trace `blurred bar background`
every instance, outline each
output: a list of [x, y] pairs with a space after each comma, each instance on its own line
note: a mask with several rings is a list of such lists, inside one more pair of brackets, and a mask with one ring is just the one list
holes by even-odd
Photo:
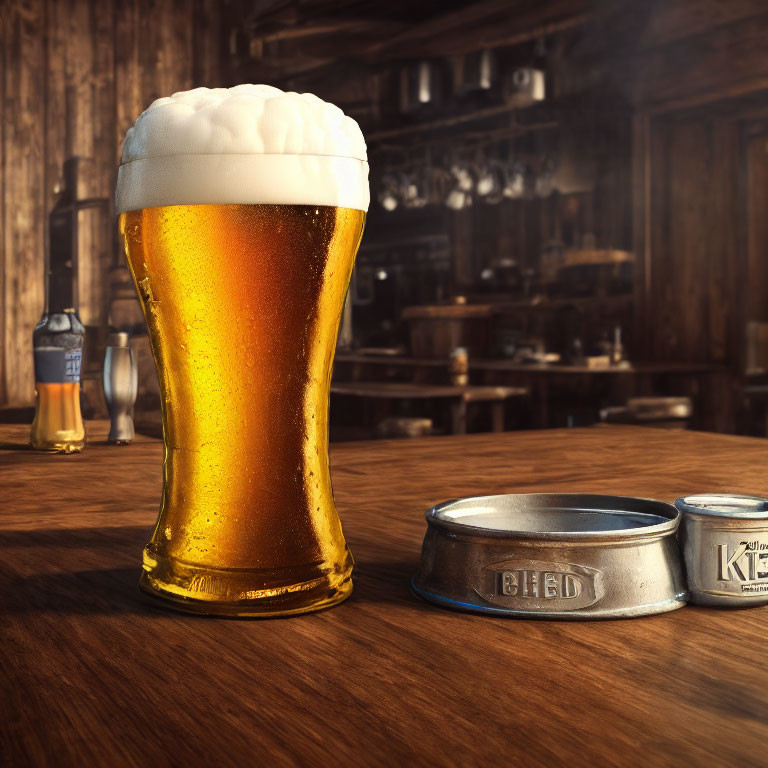
[[105, 200], [78, 212], [77, 295], [86, 333], [83, 391], [85, 416], [106, 416], [100, 379], [109, 332], [128, 331], [139, 363], [138, 429], [159, 430], [159, 398], [144, 323], [117, 239], [112, 198], [123, 133], [154, 99], [179, 90], [257, 82], [316, 94], [339, 105], [361, 124], [370, 148], [372, 204], [342, 327], [334, 377], [332, 437], [342, 439], [569, 426], [615, 421], [765, 435], [768, 397], [768, 6], [758, 0], [604, 0], [483, 0], [476, 2], [330, 0], [3, 0], [0, 9], [0, 420], [31, 420], [34, 391], [32, 331], [43, 309], [49, 214], [64, 191], [66, 161], [79, 157], [75, 200]]

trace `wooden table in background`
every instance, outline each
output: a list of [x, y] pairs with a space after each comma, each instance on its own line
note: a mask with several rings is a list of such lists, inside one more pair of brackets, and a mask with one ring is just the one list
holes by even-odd
[[431, 385], [403, 382], [357, 381], [353, 382], [333, 382], [331, 389], [331, 395], [354, 397], [375, 401], [438, 401], [443, 400], [449, 403], [451, 411], [451, 434], [460, 435], [467, 433], [467, 408], [469, 403], [488, 403], [491, 409], [492, 431], [499, 432], [504, 431], [504, 406], [507, 399], [514, 397], [527, 397], [528, 390], [520, 387]]
[[[531, 394], [535, 427], [542, 428], [550, 427], [550, 403], [552, 383], [568, 380], [608, 380], [613, 401], [605, 405], [623, 405], [629, 397], [660, 394], [690, 396], [695, 402], [696, 427], [728, 432], [733, 430], [734, 422], [731, 380], [726, 369], [718, 365], [681, 362], [637, 363], [624, 367], [590, 368], [584, 365], [519, 363], [506, 359], [469, 358], [470, 381], [477, 385], [517, 386], [527, 388]], [[334, 362], [335, 382], [364, 379], [379, 379], [386, 377], [407, 376], [415, 382], [433, 382], [448, 375], [449, 360], [352, 353], [342, 351], [337, 353]], [[656, 385], [660, 381], [677, 383], [668, 391], [658, 392]]]
[[768, 607], [733, 612], [688, 606], [673, 613], [633, 620], [570, 622], [516, 620], [446, 611], [418, 601], [407, 586], [419, 558], [425, 508], [442, 499], [485, 493], [548, 491], [591, 491], [670, 499], [698, 491], [733, 491], [768, 495], [768, 442], [702, 433], [609, 427], [333, 445], [333, 486], [347, 539], [356, 558], [355, 591], [346, 603], [321, 613], [276, 620], [218, 620], [166, 612], [144, 604], [137, 589], [137, 567], [156, 516], [161, 480], [162, 443], [148, 438], [120, 449], [103, 444], [104, 423], [90, 429], [101, 438], [76, 457], [42, 455], [13, 446], [26, 440], [27, 427], [0, 427], [0, 679], [0, 753], [6, 765], [105, 766], [382, 765], [506, 766], [517, 765], [764, 765], [768, 728]]
[[[553, 383], [571, 378], [586, 381], [609, 379], [612, 405], [624, 405], [630, 397], [670, 394], [690, 396], [694, 402], [694, 426], [725, 431], [732, 428], [731, 396], [728, 390], [728, 379], [724, 369], [714, 365], [691, 363], [636, 363], [627, 367], [613, 366], [602, 368], [566, 364], [530, 365], [504, 360], [470, 360], [470, 370], [477, 373], [477, 380], [487, 384], [506, 384], [513, 383], [529, 387], [532, 394], [537, 427], [544, 428], [550, 426], [550, 400]], [[670, 392], [657, 390], [660, 380], [676, 380], [677, 384]]]

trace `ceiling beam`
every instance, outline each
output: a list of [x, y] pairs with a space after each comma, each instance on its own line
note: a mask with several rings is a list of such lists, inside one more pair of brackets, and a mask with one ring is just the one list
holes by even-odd
[[588, 0], [494, 0], [485, 0], [415, 25], [396, 35], [379, 40], [370, 45], [366, 52], [369, 57], [408, 58], [415, 56], [448, 56], [467, 52], [473, 49], [509, 44], [509, 39], [532, 39], [533, 30], [545, 29], [556, 22], [564, 23], [567, 19], [575, 17], [583, 20], [590, 7]]
[[251, 43], [267, 43], [290, 40], [296, 40], [316, 36], [331, 36], [347, 31], [354, 31], [358, 32], [378, 26], [375, 22], [366, 22], [351, 20], [343, 21], [341, 20], [327, 23], [285, 28], [260, 34], [252, 34], [247, 37]]

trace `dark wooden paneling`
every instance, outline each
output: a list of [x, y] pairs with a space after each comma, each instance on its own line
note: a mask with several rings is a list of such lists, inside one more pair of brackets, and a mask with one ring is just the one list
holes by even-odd
[[45, 177], [44, 202], [46, 210], [50, 210], [56, 201], [56, 190], [62, 181], [62, 166], [66, 157], [73, 154], [73, 142], [72, 131], [67, 119], [68, 107], [74, 100], [74, 84], [68, 83], [65, 63], [69, 54], [68, 45], [68, 28], [69, 6], [62, 2], [49, 2], [46, 17], [46, 32], [47, 36], [46, 57], [45, 102], [46, 108], [45, 131], [46, 150], [45, 155]]
[[[93, 43], [90, 26], [93, 9], [91, 3], [74, 0], [68, 0], [65, 12], [67, 16], [64, 30], [67, 40], [66, 46], [65, 69], [66, 82], [73, 88], [73, 99], [67, 103], [66, 119], [72, 138], [72, 152], [84, 158], [80, 168], [78, 196], [82, 197], [95, 193], [93, 176], [94, 148], [92, 127], [95, 119], [93, 97], [93, 80], [103, 74], [96, 70], [93, 54]], [[86, 326], [99, 326], [98, 297], [99, 285], [98, 258], [95, 249], [92, 215], [88, 212], [80, 212], [79, 217], [78, 290], [80, 316]]]
[[707, 240], [710, 257], [708, 274], [710, 362], [729, 364], [734, 371], [742, 369], [741, 356], [742, 337], [738, 340], [739, 328], [743, 329], [743, 320], [740, 314], [744, 307], [740, 295], [744, 291], [743, 270], [738, 262], [744, 258], [737, 248], [738, 206], [739, 128], [736, 122], [719, 117], [714, 120], [712, 128], [712, 143], [711, 176], [709, 194], [709, 214], [707, 218]]
[[718, 27], [756, 16], [765, 10], [765, 4], [759, 0], [681, 0], [657, 0], [648, 18], [648, 23], [640, 41], [641, 48], [649, 48], [669, 44], [677, 40], [706, 33]]
[[419, 24], [414, 24], [399, 34], [386, 36], [368, 47], [366, 54], [377, 57], [410, 58], [416, 50], [422, 56], [438, 57], [461, 54], [468, 51], [527, 41], [547, 32], [547, 28], [560, 22], [564, 24], [559, 28], [566, 28], [565, 22], [582, 23], [589, 4], [583, 0], [550, 0], [544, 3], [533, 0], [482, 0], [443, 14]]
[[116, 103], [116, 117], [113, 144], [115, 151], [115, 164], [119, 164], [123, 137], [136, 118], [147, 105], [142, 102], [142, 85], [139, 61], [139, 47], [140, 33], [139, 22], [140, 12], [138, 0], [120, 0], [115, 9], [115, 31], [114, 56]]
[[[633, 224], [640, 279], [636, 287], [636, 328], [649, 358], [725, 363], [734, 382], [742, 376], [745, 365], [746, 320], [767, 318], [765, 249], [757, 245], [766, 204], [764, 189], [768, 179], [753, 161], [759, 145], [743, 147], [741, 137], [746, 120], [765, 117], [768, 82], [768, 60], [764, 43], [768, 30], [768, 8], [764, 3], [748, 0], [721, 3], [716, 0], [672, 0], [653, 4], [634, 50], [635, 97], [639, 112], [635, 119]], [[715, 414], [719, 429], [733, 429], [728, 412], [734, 402], [727, 387]]]
[[650, 241], [650, 257], [646, 265], [646, 293], [644, 306], [646, 313], [647, 349], [650, 360], [665, 354], [669, 358], [669, 347], [674, 337], [676, 302], [663, 277], [674, 270], [669, 260], [669, 249], [667, 245], [669, 222], [668, 186], [664, 182], [665, 177], [661, 170], [666, 168], [668, 160], [668, 125], [649, 125], [648, 151], [649, 155], [649, 172], [647, 181], [649, 188], [649, 206], [645, 213], [649, 220], [648, 233]]
[[[635, 242], [641, 270], [637, 292], [637, 330], [645, 335], [644, 355], [652, 359], [723, 364], [729, 369], [732, 381], [743, 374], [747, 319], [767, 320], [766, 237], [763, 226], [768, 170], [749, 163], [765, 155], [765, 137], [742, 148], [744, 116], [753, 112], [752, 100], [732, 102], [727, 109], [717, 106], [653, 117], [641, 116], [635, 120]], [[718, 429], [733, 430], [733, 394], [729, 385], [722, 390], [719, 402], [712, 416]]]
[[222, 56], [221, 37], [222, 33], [221, 4], [220, 0], [196, 0], [196, 22], [193, 26], [193, 77], [195, 86], [215, 87], [225, 85], [222, 81]]
[[748, 137], [745, 148], [746, 178], [746, 217], [747, 221], [746, 234], [748, 272], [752, 288], [749, 293], [747, 305], [747, 319], [762, 322], [768, 322], [768, 134], [764, 133]]
[[446, 219], [452, 250], [453, 277], [454, 285], [459, 289], [471, 285], [476, 277], [474, 260], [473, 235], [474, 228], [471, 208], [455, 211], [451, 211], [446, 214]]
[[[82, 158], [79, 170], [79, 197], [110, 197], [113, 180], [113, 154], [107, 138], [111, 139], [111, 127], [114, 121], [114, 95], [112, 42], [113, 32], [113, 0], [94, 2], [49, 0], [49, 11], [56, 21], [49, 25], [50, 37], [64, 52], [64, 60], [53, 60], [49, 69], [48, 90], [59, 101], [62, 95], [54, 93], [63, 87], [65, 136], [61, 132], [59, 115], [50, 116], [48, 153], [56, 158], [55, 172], [60, 172], [60, 162], [74, 153]], [[91, 333], [106, 326], [108, 295], [106, 290], [108, 270], [112, 255], [111, 208], [82, 211], [79, 216], [78, 286], [80, 316]], [[54, 71], [63, 64], [63, 75]], [[54, 201], [48, 197], [48, 206]]]
[[200, 84], [214, 87], [222, 84], [221, 23], [222, 3], [207, 0], [8, 0], [0, 3], [1, 34], [0, 105], [2, 159], [0, 163], [0, 293], [0, 403], [26, 403], [34, 397], [31, 333], [43, 310], [47, 215], [54, 203], [64, 160], [73, 155], [81, 156], [79, 196], [108, 198], [108, 209], [80, 213], [79, 288], [81, 319], [103, 335], [108, 324], [109, 268], [122, 257], [117, 253], [112, 198], [123, 136], [138, 115], [154, 98]]
[[[5, 199], [6, 176], [5, 169], [5, 120], [0, 113], [0, 403], [7, 402], [5, 363], [6, 356], [2, 351], [5, 338], [5, 283], [6, 251], [5, 234], [6, 230]], [[8, 44], [9, 40], [9, 6], [5, 3], [0, 3], [0, 105], [4, 108], [6, 103], [5, 94]]]
[[647, 306], [650, 294], [650, 286], [652, 263], [651, 258], [650, 205], [650, 170], [651, 166], [650, 143], [650, 118], [645, 115], [636, 115], [632, 122], [632, 235], [633, 249], [636, 256], [633, 288], [635, 354], [641, 359], [649, 359], [649, 314]]
[[667, 271], [657, 273], [657, 278], [663, 283], [657, 287], [664, 296], [665, 310], [671, 318], [669, 328], [658, 328], [662, 333], [674, 329], [667, 337], [669, 345], [665, 350], [664, 359], [681, 359], [684, 350], [690, 360], [703, 361], [709, 358], [707, 331], [709, 307], [709, 290], [708, 271], [711, 265], [707, 224], [717, 212], [709, 208], [709, 189], [714, 155], [710, 125], [697, 122], [672, 123], [670, 128], [666, 168], [656, 169], [668, 185], [668, 210]]
[[43, 307], [43, 265], [44, 243], [43, 233], [44, 133], [44, 102], [39, 88], [44, 80], [44, 53], [45, 9], [43, 0], [18, 0], [7, 5], [3, 45], [5, 59], [3, 100], [1, 112], [4, 125], [3, 138], [3, 192], [4, 224], [2, 235], [4, 255], [4, 329], [1, 343], [4, 366], [6, 399], [12, 403], [27, 402], [32, 396], [33, 366], [31, 352], [31, 335]]
[[688, 105], [750, 92], [768, 86], [768, 57], [765, 52], [765, 41], [768, 36], [768, 12], [753, 18], [743, 19], [676, 42], [672, 45], [661, 46], [639, 55], [635, 99], [643, 108], [657, 110], [680, 106], [683, 102]]
[[138, 43], [138, 55], [142, 89], [142, 109], [158, 98], [191, 87], [192, 77], [192, 25], [194, 21], [193, 6], [183, 0], [139, 0], [139, 13], [140, 37]]
[[651, 243], [649, 273], [645, 276], [649, 293], [644, 304], [651, 336], [650, 349], [655, 359], [721, 363], [735, 362], [728, 342], [731, 336], [730, 299], [730, 276], [735, 256], [735, 208], [737, 174], [734, 155], [738, 137], [731, 124], [703, 116], [687, 119], [658, 119], [651, 122], [650, 173], [650, 231]]
[[[108, 322], [109, 286], [109, 272], [114, 258], [112, 229], [114, 220], [112, 194], [116, 177], [113, 149], [111, 145], [115, 115], [116, 92], [114, 78], [114, 4], [120, 0], [100, 0], [92, 4], [89, 21], [93, 68], [89, 86], [92, 111], [86, 128], [92, 148], [91, 161], [85, 166], [86, 174], [84, 178], [87, 196], [106, 197], [108, 201], [106, 209], [96, 209], [84, 212], [82, 226], [88, 228], [91, 240], [91, 248], [88, 260], [91, 276], [90, 311], [99, 328], [105, 330]], [[81, 254], [81, 261], [86, 259], [85, 254]]]

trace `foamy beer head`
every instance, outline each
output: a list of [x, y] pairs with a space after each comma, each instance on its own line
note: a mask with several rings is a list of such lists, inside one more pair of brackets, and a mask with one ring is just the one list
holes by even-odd
[[272, 86], [243, 84], [227, 89], [198, 88], [156, 100], [126, 133], [118, 176], [116, 196], [116, 213], [159, 206], [193, 204], [299, 204], [334, 206], [367, 211], [369, 203], [368, 168], [365, 142], [357, 123], [335, 106], [311, 94], [286, 93]]
[[365, 144], [357, 124], [336, 107], [308, 94], [285, 93], [269, 86], [242, 85], [231, 89], [197, 89], [155, 101], [126, 135], [118, 178], [116, 203], [124, 246], [146, 319], [161, 388], [165, 447], [163, 496], [157, 526], [144, 552], [141, 588], [186, 610], [236, 615], [293, 614], [332, 605], [350, 594], [352, 563], [333, 500], [328, 460], [328, 407], [331, 365], [342, 309], [369, 201]]

